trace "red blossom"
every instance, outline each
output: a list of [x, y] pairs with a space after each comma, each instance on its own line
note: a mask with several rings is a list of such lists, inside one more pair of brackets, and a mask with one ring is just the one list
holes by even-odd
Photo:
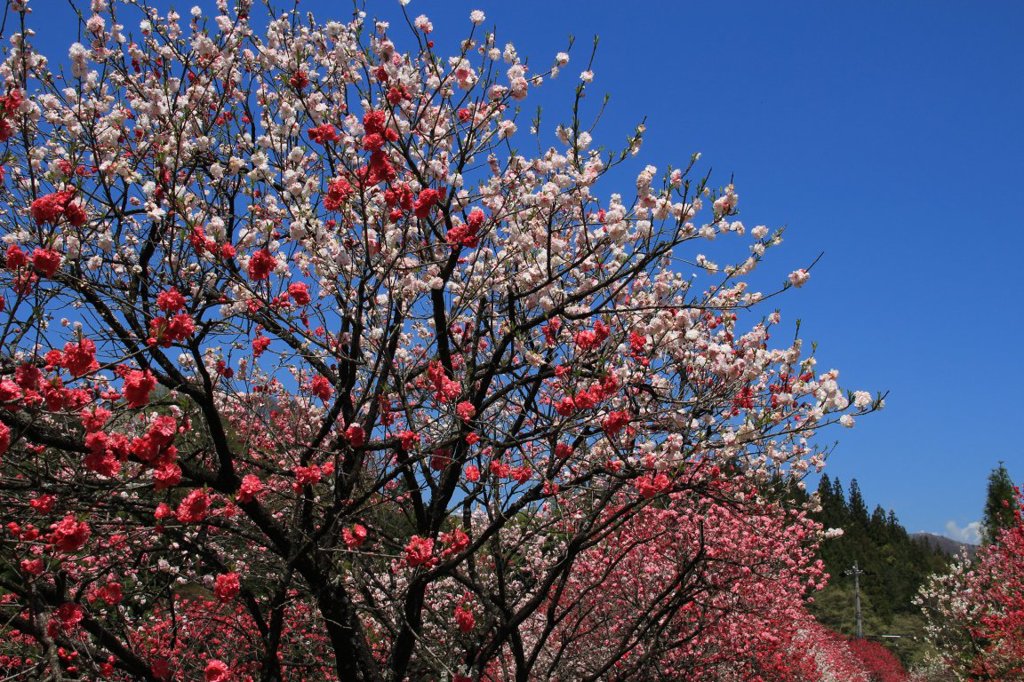
[[446, 547], [443, 552], [446, 557], [459, 554], [469, 546], [470, 542], [469, 536], [463, 531], [458, 528], [449, 533], [442, 533], [439, 537]]
[[9, 379], [0, 380], [0, 403], [12, 403], [20, 399], [23, 395], [21, 387], [16, 382]]
[[643, 476], [637, 479], [634, 484], [638, 491], [644, 499], [649, 499], [670, 488], [671, 482], [666, 473], [660, 473], [655, 476]]
[[49, 542], [61, 551], [70, 553], [75, 552], [82, 548], [89, 539], [91, 532], [89, 525], [85, 522], [76, 520], [72, 514], [68, 514], [60, 521], [50, 526], [51, 531], [48, 537]]
[[83, 206], [76, 202], [70, 202], [65, 206], [64, 215], [68, 221], [68, 223], [75, 227], [81, 227], [87, 222], [88, 216]]
[[303, 487], [319, 483], [322, 477], [322, 469], [316, 464], [308, 466], [295, 466], [292, 471], [295, 477], [296, 482], [293, 488], [296, 492], [300, 491]]
[[449, 244], [454, 246], [458, 245], [471, 248], [475, 248], [479, 243], [478, 231], [485, 220], [485, 214], [479, 209], [473, 209], [468, 216], [465, 223], [457, 225], [448, 231], [446, 236], [446, 240]]
[[397, 433], [401, 449], [406, 452], [411, 450], [416, 447], [420, 439], [417, 434], [408, 430]]
[[328, 123], [319, 126], [310, 128], [307, 131], [311, 140], [319, 144], [324, 145], [328, 142], [337, 142], [340, 140], [334, 126]]
[[242, 503], [249, 502], [255, 499], [258, 494], [263, 490], [263, 484], [259, 477], [252, 474], [246, 474], [243, 478], [236, 497], [237, 501]]
[[33, 201], [30, 208], [31, 215], [37, 224], [56, 224], [63, 215], [71, 225], [77, 227], [83, 226], [87, 219], [87, 215], [82, 205], [72, 201], [75, 194], [74, 190], [62, 190], [41, 197]]
[[214, 595], [222, 602], [227, 602], [232, 600], [239, 594], [241, 587], [239, 574], [235, 572], [230, 572], [216, 576], [214, 587]]
[[53, 508], [56, 498], [53, 494], [44, 494], [32, 499], [29, 504], [32, 508], [41, 513], [49, 513]]
[[588, 351], [596, 349], [608, 338], [610, 331], [607, 325], [598, 320], [594, 325], [593, 330], [587, 330], [578, 332], [574, 338], [575, 343], [581, 350]]
[[387, 113], [382, 110], [371, 110], [365, 113], [363, 120], [364, 128], [367, 134], [371, 134], [376, 133], [380, 134], [384, 133], [387, 117]]
[[206, 665], [204, 671], [204, 676], [205, 682], [228, 682], [231, 676], [230, 669], [228, 665], [222, 661], [217, 659], [212, 659]]
[[149, 396], [156, 384], [156, 380], [151, 371], [147, 369], [144, 371], [133, 370], [128, 372], [124, 377], [124, 382], [123, 391], [125, 399], [129, 406], [137, 408], [143, 407], [149, 403]]
[[405, 547], [405, 557], [407, 565], [412, 568], [420, 566], [429, 567], [436, 561], [433, 555], [433, 551], [434, 541], [429, 538], [423, 538], [414, 534]]
[[16, 270], [26, 265], [29, 261], [27, 254], [16, 244], [11, 244], [7, 249], [5, 257], [5, 265], [10, 270]]
[[289, 79], [289, 84], [297, 90], [301, 91], [307, 87], [310, 82], [307, 73], [303, 70], [297, 70]]
[[297, 305], [304, 306], [310, 303], [311, 299], [308, 289], [308, 285], [302, 281], [289, 284], [288, 289], [288, 294]]
[[51, 623], [56, 625], [60, 631], [67, 633], [72, 631], [84, 619], [84, 611], [79, 604], [66, 602], [53, 611], [53, 619]]
[[97, 370], [99, 365], [95, 358], [96, 348], [95, 344], [91, 339], [82, 338], [76, 343], [69, 342], [65, 345], [61, 363], [73, 376], [78, 377]]
[[267, 279], [270, 273], [277, 265], [274, 256], [266, 249], [255, 251], [250, 258], [247, 271], [250, 279], [256, 281]]
[[327, 210], [336, 211], [341, 209], [353, 191], [352, 187], [348, 181], [343, 177], [339, 177], [332, 180], [328, 183], [328, 192], [324, 200], [324, 206]]
[[333, 388], [327, 378], [323, 376], [316, 376], [309, 382], [309, 389], [312, 394], [324, 401], [327, 401], [333, 393]]
[[11, 442], [11, 432], [9, 427], [0, 421], [0, 455], [5, 454], [9, 449]]
[[381, 134], [377, 133], [371, 133], [364, 136], [362, 146], [364, 150], [371, 151], [378, 151], [383, 147], [385, 140]]
[[469, 604], [463, 604], [456, 607], [454, 614], [454, 620], [460, 632], [465, 633], [471, 632], [475, 626], [475, 617]]
[[186, 298], [173, 286], [170, 290], [162, 291], [157, 297], [156, 302], [158, 307], [165, 312], [169, 314], [173, 314], [184, 308], [186, 304]]
[[61, 255], [56, 251], [52, 249], [44, 249], [36, 248], [33, 253], [32, 260], [33, 266], [43, 275], [47, 277], [52, 277], [56, 273], [60, 266], [62, 259]]
[[451, 451], [446, 448], [436, 450], [431, 454], [429, 465], [432, 470], [438, 471], [442, 471], [448, 467], [452, 462]]
[[626, 411], [613, 411], [604, 418], [601, 423], [603, 430], [609, 435], [615, 435], [630, 423], [631, 415]]
[[357, 523], [343, 529], [342, 534], [343, 541], [347, 548], [352, 549], [358, 548], [364, 544], [367, 538], [367, 528]]
[[271, 339], [262, 335], [260, 335], [253, 339], [252, 344], [253, 355], [257, 358], [264, 353], [271, 343]]
[[354, 448], [362, 447], [366, 442], [366, 433], [360, 424], [353, 424], [348, 426], [345, 432], [346, 438], [351, 446]]
[[563, 397], [556, 405], [555, 409], [558, 414], [565, 417], [570, 416], [575, 412], [576, 407], [573, 398], [569, 397]]
[[191, 491], [179, 504], [175, 512], [176, 519], [181, 523], [198, 523], [205, 519], [211, 503], [211, 498], [205, 489], [198, 488]]
[[462, 387], [460, 383], [449, 378], [442, 365], [439, 361], [432, 361], [428, 366], [427, 373], [429, 378], [435, 389], [435, 399], [442, 403], [446, 403], [458, 397], [462, 391]]
[[181, 482], [182, 472], [180, 466], [172, 462], [164, 464], [153, 470], [154, 489], [159, 491], [177, 486]]
[[179, 342], [191, 337], [195, 330], [195, 323], [192, 317], [185, 313], [180, 313], [169, 319], [159, 317], [150, 321], [150, 334], [149, 343], [153, 345], [158, 344], [163, 347], [170, 347], [172, 343]]
[[464, 421], [468, 421], [474, 417], [476, 413], [476, 410], [472, 403], [468, 401], [461, 401], [456, 407], [456, 412], [460, 419]]
[[443, 200], [445, 196], [445, 189], [438, 190], [431, 188], [427, 188], [422, 190], [414, 203], [413, 208], [414, 213], [417, 218], [426, 218], [432, 209]]

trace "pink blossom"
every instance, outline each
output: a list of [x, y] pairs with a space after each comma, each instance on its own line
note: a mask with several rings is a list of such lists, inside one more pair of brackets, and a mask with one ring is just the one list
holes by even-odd
[[788, 277], [789, 283], [798, 288], [803, 286], [810, 278], [810, 273], [803, 269], [798, 269], [790, 273]]

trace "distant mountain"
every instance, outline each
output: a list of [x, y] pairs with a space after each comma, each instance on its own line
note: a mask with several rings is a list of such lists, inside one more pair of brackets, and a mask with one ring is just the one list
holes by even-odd
[[962, 550], [967, 550], [968, 556], [973, 557], [978, 549], [977, 545], [957, 541], [947, 537], [935, 534], [923, 532], [919, 532], [909, 535], [913, 540], [922, 544], [951, 556], [959, 556]]

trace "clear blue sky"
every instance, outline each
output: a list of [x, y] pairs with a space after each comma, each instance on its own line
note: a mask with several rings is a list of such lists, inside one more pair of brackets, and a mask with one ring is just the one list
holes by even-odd
[[[616, 146], [645, 115], [649, 134], [640, 160], [662, 168], [700, 150], [721, 184], [734, 174], [745, 223], [787, 226], [787, 239], [765, 266], [781, 278], [825, 252], [809, 284], [780, 300], [785, 320], [803, 319], [803, 338], [819, 342], [820, 366], [840, 368], [847, 387], [890, 391], [887, 410], [829, 436], [841, 439], [827, 470], [845, 482], [857, 477], [869, 503], [894, 509], [908, 530], [947, 533], [948, 521], [963, 527], [980, 517], [987, 474], [1002, 459], [1016, 482], [1024, 480], [1024, 449], [1017, 437], [1024, 422], [1024, 356], [1017, 345], [1024, 334], [1024, 291], [1018, 259], [1024, 255], [1024, 65], [1024, 4], [1017, 2], [691, 2], [411, 0], [410, 15], [428, 14], [436, 26], [438, 47], [451, 46], [469, 29], [468, 11], [482, 8], [502, 41], [511, 40], [533, 63], [546, 66], [571, 32], [578, 40], [561, 88], [539, 98], [566, 96], [595, 35], [601, 37], [592, 92], [613, 96], [595, 141]], [[58, 61], [75, 35], [63, 0], [33, 0], [38, 41]], [[302, 0], [299, 6], [329, 20], [350, 15], [349, 3], [338, 0]], [[397, 18], [396, 0], [369, 1], [368, 13]], [[174, 3], [184, 15], [193, 4], [212, 9], [212, 0]]]

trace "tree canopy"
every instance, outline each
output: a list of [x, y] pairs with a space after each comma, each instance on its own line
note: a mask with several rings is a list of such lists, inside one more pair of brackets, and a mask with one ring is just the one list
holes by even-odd
[[[15, 31], [0, 67], [2, 291], [0, 302], [0, 543], [3, 671], [36, 678], [158, 680], [731, 678], [852, 680], [849, 650], [808, 616], [803, 600], [825, 581], [816, 552], [822, 529], [800, 497], [776, 494], [825, 462], [815, 434], [881, 408], [882, 396], [842, 389], [837, 369], [822, 370], [801, 339], [780, 343], [782, 318], [768, 297], [808, 282], [809, 270], [796, 268], [771, 291], [756, 291], [749, 278], [782, 233], [739, 220], [739, 191], [697, 172], [698, 155], [670, 167], [634, 166], [645, 136], [642, 124], [614, 151], [595, 144], [590, 62], [562, 52], [528, 62], [471, 12], [463, 40], [447, 51], [434, 45], [430, 18], [406, 15], [399, 30], [359, 12], [347, 21], [320, 21], [296, 11], [263, 15], [247, 0], [182, 15], [133, 2], [91, 1], [65, 68], [32, 45], [45, 21], [19, 0], [7, 3]], [[543, 124], [522, 119], [519, 102], [573, 68], [566, 106]], [[734, 257], [717, 264], [703, 252], [712, 239], [735, 245]], [[868, 527], [867, 511], [858, 507], [854, 525]]]

